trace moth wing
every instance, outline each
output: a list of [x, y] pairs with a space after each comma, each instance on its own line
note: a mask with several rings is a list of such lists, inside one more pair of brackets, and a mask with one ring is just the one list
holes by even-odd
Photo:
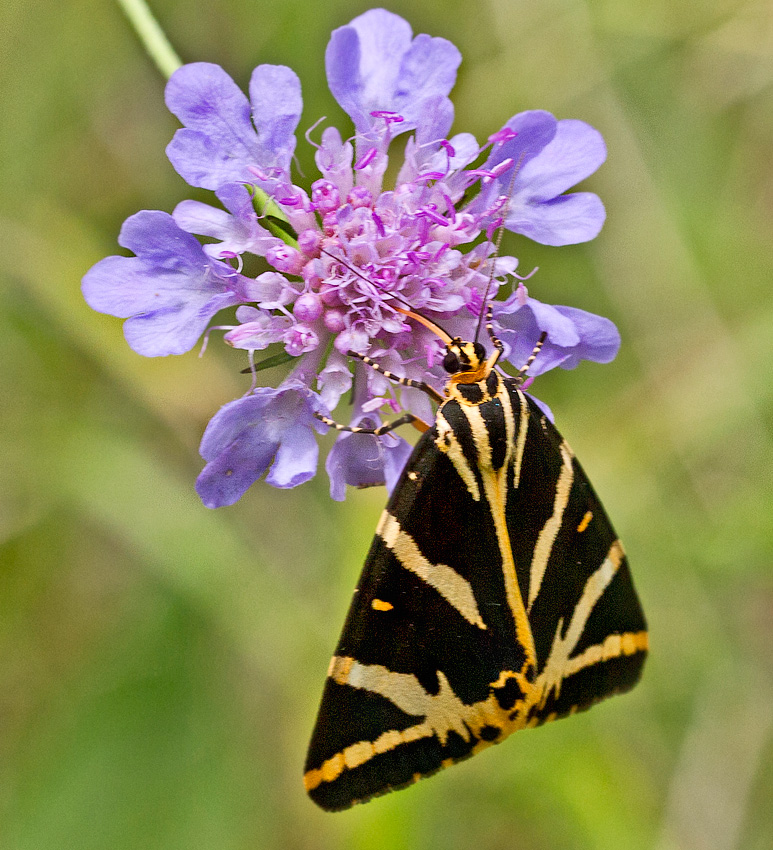
[[[508, 474], [504, 512], [496, 521], [506, 524], [506, 541], [497, 538], [495, 506], [484, 495], [494, 487], [493, 472], [481, 470], [470, 449], [464, 464], [438, 448], [436, 426], [422, 436], [381, 519], [331, 664], [307, 758], [305, 782], [309, 794], [322, 808], [337, 810], [415, 781], [506, 737], [511, 731], [564, 716], [636, 684], [646, 653], [646, 626], [621, 545], [595, 492], [564, 440], [533, 402], [508, 382], [512, 412], [519, 418]], [[533, 642], [533, 650], [523, 645], [517, 632], [518, 605], [529, 624], [520, 636]], [[504, 573], [514, 570], [520, 593], [508, 595]], [[461, 430], [470, 423], [461, 415], [454, 426]], [[536, 656], [536, 669], [528, 664], [530, 651]]]
[[601, 699], [630, 689], [638, 681], [646, 655], [647, 641], [646, 623], [622, 546], [602, 505], [579, 462], [557, 430], [532, 400], [510, 387], [514, 408], [519, 408], [518, 395], [528, 404], [528, 426], [518, 486], [510, 489], [507, 507], [507, 523], [515, 562], [534, 640], [538, 664], [538, 677], [549, 689], [539, 705], [532, 710], [532, 722], [545, 722], [589, 707]]
[[385, 510], [368, 555], [328, 674], [306, 764], [305, 783], [310, 795], [322, 808], [336, 810], [410, 783], [472, 753], [493, 740], [500, 732], [488, 726], [478, 706], [490, 698], [491, 688], [503, 669], [520, 670], [526, 658], [506, 605], [499, 546], [487, 503], [470, 491], [446, 455], [435, 446], [436, 431], [433, 427], [421, 437]]

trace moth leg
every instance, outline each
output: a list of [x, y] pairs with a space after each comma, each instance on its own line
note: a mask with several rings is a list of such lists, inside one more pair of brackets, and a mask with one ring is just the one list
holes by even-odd
[[341, 424], [330, 418], [315, 412], [314, 416], [325, 424], [339, 431], [380, 436], [384, 435], [405, 424], [410, 424], [422, 433], [428, 430], [430, 426], [418, 417], [411, 413], [407, 413], [392, 422], [386, 423], [376, 428], [365, 428], [357, 426], [346, 426]]
[[445, 397], [442, 395], [430, 385], [425, 382], [399, 376], [385, 369], [375, 361], [369, 357], [350, 350], [347, 352], [348, 356], [358, 359], [387, 378], [401, 385], [416, 388], [426, 393], [440, 405], [445, 401]]

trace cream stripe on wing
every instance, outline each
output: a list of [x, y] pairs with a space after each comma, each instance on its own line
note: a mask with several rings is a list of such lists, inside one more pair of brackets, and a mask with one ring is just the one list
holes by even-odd
[[[455, 694], [443, 672], [437, 669], [438, 691], [435, 695], [427, 692], [414, 674], [396, 673], [383, 666], [362, 664], [352, 657], [333, 657], [329, 673], [330, 678], [338, 684], [358, 688], [386, 698], [407, 714], [424, 718], [421, 722], [401, 730], [386, 730], [373, 741], [363, 740], [353, 743], [324, 761], [320, 767], [307, 771], [304, 776], [305, 788], [310, 791], [318, 787], [324, 782], [333, 782], [346, 770], [352, 770], [366, 763], [377, 755], [393, 751], [402, 744], [408, 744], [427, 737], [436, 737], [441, 746], [446, 746], [451, 731], [468, 743], [472, 738], [480, 739], [481, 730], [485, 727], [498, 729], [508, 734], [524, 723], [508, 723], [507, 712], [501, 708], [494, 693], [490, 692], [486, 699], [470, 704], [462, 702]], [[478, 740], [472, 752], [491, 744], [494, 740]], [[439, 766], [446, 766], [456, 760], [452, 757]], [[414, 778], [426, 773], [426, 770], [418, 770]]]
[[461, 410], [468, 422], [477, 454], [479, 470], [492, 469], [492, 452], [490, 443], [488, 430], [479, 405], [464, 405]]
[[519, 585], [506, 521], [505, 502], [502, 493], [502, 478], [506, 481], [508, 466], [504, 465], [497, 476], [490, 468], [483, 473], [482, 478], [497, 536], [502, 562], [501, 566], [509, 608], [513, 617], [517, 638], [525, 653], [528, 663], [536, 669], [537, 662], [535, 645]]
[[538, 595], [552, 549], [563, 520], [563, 516], [569, 499], [574, 477], [572, 462], [572, 453], [566, 442], [562, 441], [560, 448], [562, 459], [562, 465], [557, 482], [552, 516], [546, 521], [538, 536], [531, 563], [528, 606], [529, 612]]
[[648, 650], [648, 633], [644, 631], [609, 634], [602, 643], [591, 645], [578, 655], [568, 660], [564, 673], [564, 679], [590, 666], [623, 656], [630, 656], [637, 652], [642, 652]]
[[[479, 469], [496, 534], [502, 562], [501, 566], [508, 602], [513, 618], [518, 640], [523, 648], [528, 662], [535, 668], [537, 663], [535, 646], [517, 576], [506, 520], [506, 509], [508, 486], [508, 473], [510, 466], [514, 419], [505, 417], [506, 433], [508, 450], [502, 466], [497, 470], [492, 469], [492, 453], [488, 429], [479, 407], [468, 405], [462, 409], [469, 423], [479, 458]], [[509, 395], [502, 384], [504, 395], [501, 400], [503, 408], [510, 405]]]
[[564, 637], [560, 637], [563, 630], [563, 617], [559, 620], [551, 649], [546, 663], [539, 678], [543, 681], [542, 704], [546, 701], [552, 689], [558, 697], [562, 680], [573, 672], [571, 656], [580, 640], [588, 620], [600, 598], [616, 574], [625, 555], [620, 540], [614, 540], [604, 561], [587, 580], [582, 593], [573, 611], [572, 616]]
[[402, 529], [397, 519], [384, 510], [376, 531], [403, 567], [416, 575], [436, 590], [470, 623], [482, 629], [488, 628], [481, 617], [470, 583], [450, 567], [443, 564], [433, 564], [422, 554], [413, 538]]
[[518, 435], [515, 449], [514, 470], [514, 482], [513, 486], [517, 489], [519, 485], [522, 463], [528, 430], [529, 420], [529, 408], [527, 400], [523, 393], [518, 390], [517, 393], [520, 406], [520, 411]]
[[438, 413], [436, 419], [436, 426], [438, 434], [435, 443], [439, 450], [447, 455], [452, 462], [457, 473], [463, 480], [468, 491], [475, 501], [480, 501], [480, 492], [475, 475], [469, 464], [453, 429], [443, 415], [441, 409]]

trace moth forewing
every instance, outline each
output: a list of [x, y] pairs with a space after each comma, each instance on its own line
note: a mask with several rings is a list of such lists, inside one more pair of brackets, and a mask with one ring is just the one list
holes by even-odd
[[484, 361], [473, 344], [454, 340], [447, 345], [457, 363], [467, 357], [466, 370], [452, 376], [433, 426], [422, 435], [382, 516], [330, 668], [306, 763], [305, 786], [321, 807], [334, 811], [408, 784], [468, 756], [518, 730], [580, 710], [609, 695], [630, 688], [638, 679], [647, 648], [646, 626], [619, 541], [593, 489], [565, 441], [514, 380], [502, 378], [492, 369], [496, 356]]

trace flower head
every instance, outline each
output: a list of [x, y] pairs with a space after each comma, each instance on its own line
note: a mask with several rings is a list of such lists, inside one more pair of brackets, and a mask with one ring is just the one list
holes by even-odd
[[[482, 145], [469, 133], [450, 135], [454, 111], [449, 96], [462, 57], [447, 39], [413, 34], [407, 21], [383, 9], [373, 9], [333, 32], [324, 60], [331, 92], [355, 124], [350, 139], [326, 126], [315, 143], [319, 177], [307, 185], [295, 177], [292, 166], [302, 102], [299, 78], [289, 68], [265, 64], [254, 69], [247, 97], [218, 65], [196, 62], [176, 70], [167, 85], [166, 103], [182, 124], [166, 150], [173, 167], [193, 186], [214, 191], [219, 205], [183, 200], [171, 215], [144, 211], [126, 221], [119, 242], [136, 256], [103, 259], [84, 277], [84, 294], [91, 307], [126, 319], [125, 334], [134, 351], [151, 356], [189, 351], [220, 309], [236, 306], [235, 324], [226, 325], [226, 342], [251, 353], [277, 343], [299, 363], [279, 389], [255, 388], [217, 413], [205, 433], [200, 451], [207, 462], [197, 488], [208, 506], [232, 503], [260, 476], [276, 486], [293, 486], [313, 476], [317, 462], [315, 413], [328, 413], [355, 383], [353, 423], [380, 420], [379, 407], [429, 416], [427, 399], [415, 390], [399, 389], [362, 363], [349, 363], [348, 351], [366, 355], [393, 372], [442, 388], [443, 342], [425, 327], [405, 316], [408, 309], [467, 339], [472, 338], [486, 300], [517, 271], [517, 258], [496, 255], [492, 237], [499, 225], [547, 245], [565, 245], [594, 238], [604, 221], [604, 208], [596, 194], [565, 192], [603, 163], [606, 148], [599, 133], [579, 120], [560, 120], [538, 109], [513, 116]], [[552, 307], [529, 297], [522, 286], [495, 310], [495, 319], [514, 366], [522, 366], [543, 330], [548, 337], [531, 373], [538, 374], [558, 365], [570, 368], [583, 358], [607, 362], [619, 344], [612, 322], [569, 307]], [[358, 486], [395, 481], [409, 446], [401, 438], [341, 434], [326, 462], [334, 498], [342, 498], [346, 483]], [[407, 133], [404, 158], [394, 185], [384, 183], [392, 140]], [[253, 277], [242, 272], [251, 255], [271, 268]]]

